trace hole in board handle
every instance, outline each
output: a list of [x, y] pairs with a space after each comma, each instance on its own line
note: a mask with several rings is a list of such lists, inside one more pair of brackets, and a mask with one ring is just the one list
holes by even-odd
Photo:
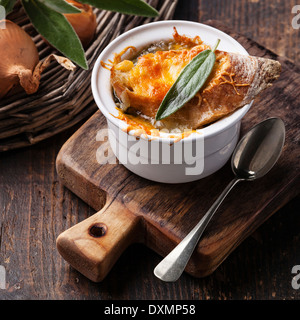
[[98, 223], [93, 225], [89, 228], [89, 234], [94, 237], [97, 238], [101, 237], [105, 235], [107, 230], [107, 226], [104, 224], [102, 223]]

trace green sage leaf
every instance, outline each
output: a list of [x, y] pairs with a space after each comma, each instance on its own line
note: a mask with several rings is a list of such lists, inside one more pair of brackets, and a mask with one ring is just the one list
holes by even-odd
[[201, 52], [193, 58], [185, 68], [181, 72], [179, 76], [174, 83], [167, 93], [159, 107], [156, 116], [156, 120], [161, 120], [169, 116], [184, 106], [187, 102], [193, 98], [206, 82], [213, 68], [216, 59], [214, 51], [215, 51], [219, 43], [219, 39], [216, 45], [213, 50], [206, 50]]
[[47, 6], [47, 7], [52, 9], [58, 12], [66, 14], [76, 13], [80, 13], [82, 11], [64, 0], [39, 0], [39, 2], [40, 2]]
[[17, 0], [0, 0], [0, 6], [4, 7], [5, 11], [5, 13], [6, 15], [12, 11], [15, 4]]
[[152, 7], [142, 0], [78, 0], [82, 3], [88, 4], [98, 8], [100, 9], [132, 15], [145, 16], [150, 17], [154, 17], [158, 16], [158, 14], [157, 10]]
[[87, 63], [82, 45], [76, 33], [64, 15], [50, 8], [40, 1], [38, 0], [22, 0], [22, 3], [25, 10], [33, 25], [36, 29], [48, 42], [65, 56], [84, 69], [88, 69]]

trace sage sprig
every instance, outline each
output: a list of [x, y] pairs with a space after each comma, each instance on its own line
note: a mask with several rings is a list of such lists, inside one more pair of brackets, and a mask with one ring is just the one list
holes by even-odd
[[215, 51], [219, 44], [220, 41], [219, 38], [216, 44], [212, 50], [205, 50], [201, 52], [197, 55], [185, 66], [174, 83], [165, 96], [163, 100], [158, 109], [155, 120], [161, 120], [169, 116], [185, 105], [188, 101], [192, 99], [205, 83], [210, 75], [216, 60]]
[[79, 0], [79, 2], [91, 5], [98, 8], [105, 10], [116, 12], [124, 13], [124, 14], [144, 16], [149, 17], [154, 17], [158, 16], [158, 12], [152, 7], [144, 1], [142, 0], [119, 0], [115, 1], [111, 0]]
[[[84, 69], [88, 69], [88, 65], [85, 56], [85, 52], [77, 35], [64, 15], [68, 13], [77, 13], [81, 11], [71, 5], [64, 0], [20, 0], [28, 16], [36, 30], [54, 47], [65, 56]], [[77, 1], [100, 9], [134, 15], [152, 17], [158, 16], [158, 12], [152, 7], [142, 0], [79, 0]], [[0, 0], [0, 6], [4, 7], [7, 15], [11, 11], [16, 3], [16, 0]]]
[[74, 6], [70, 4], [64, 0], [51, 0], [51, 2], [47, 0], [40, 0], [38, 1], [42, 3], [46, 6], [58, 12], [63, 13], [80, 13], [81, 11]]
[[23, 6], [32, 23], [36, 29], [43, 37], [47, 39], [49, 43], [60, 51], [65, 56], [84, 69], [89, 69], [82, 45], [76, 33], [68, 21], [63, 14], [59, 12], [52, 7], [45, 4], [45, 1], [30, 1], [22, 0]]

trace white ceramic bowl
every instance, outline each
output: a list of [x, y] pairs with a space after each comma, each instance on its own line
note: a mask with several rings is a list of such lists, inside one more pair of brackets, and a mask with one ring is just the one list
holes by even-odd
[[149, 23], [131, 30], [123, 34], [110, 43], [103, 51], [96, 61], [92, 74], [92, 92], [97, 105], [107, 120], [109, 132], [109, 139], [113, 152], [122, 164], [137, 175], [155, 181], [167, 183], [182, 183], [201, 179], [219, 170], [229, 159], [237, 143], [239, 136], [241, 120], [249, 109], [251, 104], [239, 109], [229, 116], [218, 121], [177, 142], [167, 134], [161, 137], [154, 139], [148, 136], [143, 136], [137, 140], [132, 132], [126, 132], [127, 124], [116, 117], [118, 113], [114, 100], [110, 82], [110, 71], [102, 67], [101, 61], [106, 62], [113, 59], [115, 53], [120, 53], [126, 46], [134, 46], [138, 49], [144, 48], [148, 44], [172, 38], [174, 25], [179, 33], [192, 37], [199, 35], [206, 44], [213, 46], [218, 38], [221, 40], [218, 49], [248, 55], [247, 51], [235, 40], [225, 33], [206, 25], [194, 22], [178, 20]]

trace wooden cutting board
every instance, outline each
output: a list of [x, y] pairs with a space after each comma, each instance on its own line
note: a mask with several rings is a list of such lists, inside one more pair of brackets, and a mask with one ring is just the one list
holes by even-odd
[[[128, 245], [134, 242], [141, 242], [162, 256], [166, 255], [183, 239], [210, 207], [214, 201], [233, 177], [229, 163], [213, 175], [196, 182], [172, 185], [153, 182], [136, 176], [120, 164], [98, 164], [104, 147], [111, 154], [108, 141], [98, 141], [97, 132], [106, 127], [106, 120], [98, 110], [63, 146], [57, 158], [57, 172], [65, 186], [99, 212], [62, 233], [57, 240], [57, 247], [62, 256], [77, 270], [93, 281], [97, 282], [102, 280]], [[214, 21], [206, 22], [228, 33], [244, 46], [251, 55], [266, 57], [279, 60], [282, 65], [282, 73], [279, 79], [258, 98], [242, 121], [242, 135], [257, 123], [270, 117], [281, 117], [286, 126], [286, 143], [278, 163], [265, 177], [253, 182], [243, 182], [234, 188], [212, 219], [186, 268], [186, 272], [196, 277], [203, 277], [211, 274], [238, 245], [274, 213], [299, 193], [299, 154], [300, 69], [284, 57], [279, 57], [254, 41], [236, 33]]]

